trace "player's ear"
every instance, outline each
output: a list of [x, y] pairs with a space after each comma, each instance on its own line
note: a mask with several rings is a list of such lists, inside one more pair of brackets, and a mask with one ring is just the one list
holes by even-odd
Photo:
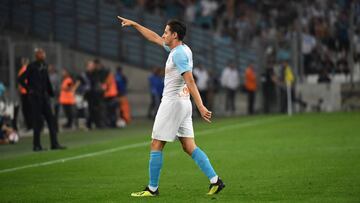
[[178, 39], [178, 33], [176, 32], [174, 32], [172, 33], [175, 39]]

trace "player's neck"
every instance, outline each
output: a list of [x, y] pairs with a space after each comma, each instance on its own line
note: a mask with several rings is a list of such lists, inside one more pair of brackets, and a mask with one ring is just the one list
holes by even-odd
[[172, 49], [180, 45], [182, 45], [182, 41], [176, 41], [178, 40], [174, 41], [170, 46], [169, 45], [170, 49]]

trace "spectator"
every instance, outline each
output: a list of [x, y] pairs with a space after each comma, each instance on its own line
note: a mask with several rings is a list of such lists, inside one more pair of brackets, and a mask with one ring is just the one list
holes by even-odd
[[55, 122], [56, 131], [59, 132], [59, 116], [60, 106], [59, 102], [60, 88], [60, 78], [58, 73], [54, 65], [50, 63], [48, 69], [50, 82], [53, 88], [54, 96], [51, 103], [54, 114], [54, 118]]
[[91, 123], [92, 120], [90, 116], [91, 116], [91, 97], [90, 98], [91, 93], [90, 89], [91, 89], [90, 75], [93, 70], [94, 72], [94, 63], [91, 61], [87, 61], [86, 64], [86, 70], [80, 74], [77, 79], [80, 83], [78, 90], [78, 93], [82, 95], [83, 99], [87, 105], [86, 104], [87, 109], [86, 110], [84, 109], [83, 115], [86, 119], [86, 125], [87, 129], [91, 129]]
[[76, 74], [73, 78], [76, 82], [74, 82], [78, 84], [78, 86], [75, 92], [75, 98], [76, 102], [75, 107], [75, 114], [74, 112], [75, 120], [75, 124], [76, 128], [81, 128], [82, 130], [84, 126], [80, 124], [83, 124], [84, 122], [82, 121], [87, 119], [87, 116], [88, 104], [85, 98], [85, 95], [88, 90], [87, 87], [88, 89], [86, 78], [84, 78], [84, 74], [86, 73]]
[[105, 83], [103, 83], [104, 94], [106, 107], [106, 118], [107, 122], [106, 123], [108, 127], [114, 128], [116, 127], [117, 117], [117, 113], [116, 115], [118, 104], [118, 94], [117, 85], [114, 74], [109, 71], [105, 81]]
[[272, 105], [273, 107], [276, 99], [276, 90], [275, 88], [277, 80], [275, 75], [273, 65], [271, 64], [268, 65], [266, 69], [264, 74], [262, 76], [263, 95], [264, 109], [264, 113], [271, 113], [272, 111]]
[[[31, 105], [29, 100], [29, 96], [27, 91], [24, 87], [19, 84], [18, 86], [19, 94], [20, 92], [21, 107], [24, 120], [25, 124], [27, 130], [31, 130], [32, 128], [31, 109]], [[19, 77], [25, 72], [27, 67], [29, 63], [29, 59], [27, 58], [22, 58], [21, 61], [22, 66], [21, 67], [18, 73], [18, 77]], [[27, 81], [26, 82], [27, 84]]]
[[186, 21], [190, 23], [194, 23], [195, 21], [197, 11], [197, 7], [196, 2], [195, 0], [188, 0], [188, 3], [186, 7], [184, 17]]
[[322, 70], [325, 69], [326, 69], [327, 72], [334, 73], [335, 71], [335, 66], [329, 55], [330, 54], [326, 54], [324, 59], [321, 64], [322, 64]]
[[154, 72], [148, 77], [149, 81], [151, 97], [151, 102], [148, 111], [148, 118], [153, 119], [154, 119], [160, 104], [162, 96], [164, 85], [164, 80], [162, 74], [162, 72], [160, 68], [156, 68], [152, 71]]
[[76, 100], [75, 99], [75, 92], [79, 84], [80, 83], [75, 83], [69, 72], [65, 69], [64, 68], [62, 74], [63, 78], [60, 93], [59, 99], [59, 103], [62, 105], [67, 121], [65, 125], [63, 125], [63, 128], [67, 128], [68, 129], [73, 127], [73, 121], [75, 109]]
[[199, 64], [195, 69], [194, 67], [193, 73], [201, 98], [203, 102], [204, 106], [208, 106], [208, 90], [209, 78], [209, 74], [207, 70], [201, 65], [203, 64]]
[[336, 36], [338, 43], [339, 47], [337, 48], [340, 50], [348, 50], [349, 48], [349, 41], [348, 36], [349, 36], [348, 32], [349, 26], [349, 21], [346, 13], [345, 12], [341, 14], [340, 15], [339, 19], [335, 25], [336, 29]]
[[123, 72], [123, 71], [122, 67], [118, 67], [116, 73], [115, 77], [118, 91], [119, 99], [119, 114], [121, 119], [125, 121], [125, 124], [129, 124], [131, 121], [131, 111], [129, 103], [127, 96], [127, 90], [128, 80], [126, 76]]
[[52, 150], [61, 149], [65, 149], [65, 147], [61, 146], [58, 142], [54, 119], [51, 109], [50, 102], [50, 97], [54, 97], [54, 93], [50, 81], [48, 73], [48, 67], [45, 61], [46, 55], [44, 49], [36, 49], [35, 53], [36, 61], [29, 64], [26, 70], [19, 78], [19, 83], [28, 90], [32, 109], [33, 127], [33, 151], [41, 151], [45, 149], [41, 147], [40, 138], [40, 134], [44, 116], [47, 122], [50, 134], [51, 148]]
[[235, 66], [231, 61], [223, 71], [221, 77], [221, 85], [225, 88], [226, 92], [226, 96], [225, 109], [227, 113], [229, 113], [234, 114], [236, 109], [235, 106], [235, 99], [236, 91], [238, 88], [240, 79], [239, 77], [239, 73]]
[[302, 52], [304, 59], [304, 67], [305, 73], [310, 73], [312, 72], [310, 66], [312, 61], [312, 57], [311, 54], [314, 49], [316, 45], [316, 39], [305, 30], [305, 31], [302, 36]]
[[247, 106], [248, 114], [250, 115], [254, 114], [254, 108], [255, 100], [257, 85], [256, 75], [253, 64], [251, 64], [246, 68], [245, 73], [245, 87], [248, 97], [248, 102]]
[[0, 114], [0, 144], [14, 144], [18, 142], [19, 140], [19, 136], [15, 129], [12, 128], [10, 122], [11, 124], [11, 119], [6, 115]]
[[345, 50], [341, 50], [343, 51], [338, 52], [337, 57], [338, 59], [336, 63], [337, 69], [336, 71], [339, 73], [345, 74], [347, 76], [349, 75], [350, 71], [347, 58], [347, 54]]
[[198, 20], [198, 21], [200, 24], [200, 26], [206, 29], [211, 29], [214, 21], [213, 17], [214, 18], [215, 11], [217, 10], [219, 5], [218, 4], [215, 0], [201, 0], [200, 3], [200, 17]]
[[[280, 67], [281, 68], [280, 75], [279, 88], [280, 86], [280, 110], [282, 113], [286, 113], [288, 109], [288, 99], [288, 93], [292, 95], [289, 96], [292, 97], [295, 92], [293, 91], [294, 89], [294, 85], [295, 79], [292, 71], [290, 66], [286, 60], [285, 59]], [[287, 89], [288, 87], [291, 91], [288, 92]]]
[[330, 77], [329, 77], [327, 69], [322, 69], [321, 73], [319, 75], [318, 79], [318, 83], [330, 83], [331, 81]]
[[[295, 95], [295, 77], [293, 73], [292, 69], [288, 62], [289, 61], [283, 60], [281, 67], [280, 65], [281, 71], [279, 79], [278, 84], [280, 88], [280, 110], [282, 113], [286, 113], [287, 111], [291, 110], [294, 103], [298, 103], [302, 109], [306, 108], [307, 104]], [[291, 106], [290, 104], [288, 98], [289, 97], [291, 101]]]
[[182, 18], [183, 16], [184, 9], [184, 5], [182, 1], [178, 0], [167, 0], [169, 1], [165, 1], [165, 9], [166, 17], [170, 19], [175, 18]]
[[[17, 109], [15, 105], [11, 102], [9, 102], [7, 95], [6, 88], [4, 84], [0, 81], [0, 131], [3, 131], [2, 133], [6, 133], [5, 131], [7, 131], [6, 129], [11, 128], [13, 130], [12, 131], [16, 132], [17, 131], [16, 120], [16, 114]], [[6, 138], [5, 136], [9, 135], [7, 134], [2, 134], [1, 136], [0, 134], [0, 139], [2, 138]], [[7, 128], [5, 129], [4, 129], [5, 127]]]
[[106, 109], [104, 93], [105, 81], [108, 74], [108, 71], [103, 65], [99, 59], [95, 59], [93, 60], [94, 66], [94, 71], [90, 74], [91, 88], [90, 86], [91, 95], [93, 104], [92, 104], [94, 113], [92, 117], [96, 127], [100, 129], [105, 128], [107, 123], [106, 120]]
[[91, 60], [87, 62], [86, 67], [86, 71], [83, 75], [82, 79], [86, 90], [85, 97], [88, 103], [88, 116], [87, 120], [86, 125], [88, 129], [92, 129], [92, 123], [93, 125], [94, 123], [97, 128], [103, 128], [104, 126], [102, 118], [100, 116], [100, 111], [102, 110], [101, 106], [103, 101], [103, 90], [100, 83], [99, 79], [99, 75], [98, 75], [95, 62]]
[[[355, 60], [356, 62], [360, 62], [360, 28], [357, 28], [355, 31], [354, 38], [353, 36], [354, 48]], [[360, 16], [359, 17], [360, 19]]]
[[220, 82], [217, 73], [216, 75], [213, 71], [209, 71], [209, 75], [208, 90], [208, 102], [207, 100], [208, 106], [207, 104], [208, 109], [212, 111], [214, 106], [214, 103], [215, 95], [218, 91], [220, 86]]

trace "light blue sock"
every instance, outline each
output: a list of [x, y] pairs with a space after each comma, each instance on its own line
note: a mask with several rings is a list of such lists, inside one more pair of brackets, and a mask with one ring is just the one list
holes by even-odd
[[205, 175], [209, 178], [209, 180], [217, 175], [212, 166], [207, 156], [200, 148], [196, 147], [194, 151], [193, 151], [191, 156], [192, 158], [200, 168]]
[[149, 166], [149, 186], [156, 188], [158, 187], [160, 174], [161, 169], [163, 161], [162, 151], [151, 151], [150, 155]]

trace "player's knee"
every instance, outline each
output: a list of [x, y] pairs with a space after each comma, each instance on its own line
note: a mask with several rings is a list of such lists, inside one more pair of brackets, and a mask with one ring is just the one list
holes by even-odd
[[194, 149], [195, 148], [191, 145], [182, 145], [183, 151], [188, 154], [191, 155]]
[[154, 151], [161, 151], [163, 149], [164, 145], [165, 144], [161, 141], [157, 140], [153, 140], [151, 143], [151, 150]]

